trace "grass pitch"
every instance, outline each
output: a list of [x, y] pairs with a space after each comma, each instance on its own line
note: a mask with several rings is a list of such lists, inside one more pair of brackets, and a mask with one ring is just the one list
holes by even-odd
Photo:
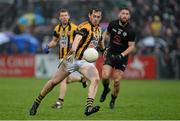
[[0, 119], [3, 120], [45, 120], [43, 119], [50, 120], [109, 120], [129, 120], [134, 119], [138, 120], [140, 119], [144, 120], [148, 119], [150, 120], [154, 119], [159, 120], [163, 120], [170, 119], [168, 120], [176, 119], [176, 120], [180, 119], [180, 81], [150, 81], [152, 80], [147, 81], [141, 80], [142, 81], [135, 80], [121, 81], [121, 87], [120, 94], [116, 102], [116, 106], [114, 110], [109, 109], [110, 94], [109, 93], [106, 100], [103, 104], [99, 102], [100, 95], [102, 91], [102, 87], [101, 82], [97, 94], [94, 105], [100, 105], [101, 108], [99, 112], [88, 116], [84, 116], [84, 108], [86, 101], [87, 93], [87, 89], [82, 88], [81, 83], [73, 83], [68, 85], [68, 91], [65, 100], [64, 107], [61, 109], [52, 109], [50, 106], [54, 103], [58, 96], [59, 87], [57, 87], [50, 93], [46, 97], [41, 104], [36, 116], [29, 116], [29, 110], [33, 101], [45, 83], [47, 81], [33, 78], [0, 78]]

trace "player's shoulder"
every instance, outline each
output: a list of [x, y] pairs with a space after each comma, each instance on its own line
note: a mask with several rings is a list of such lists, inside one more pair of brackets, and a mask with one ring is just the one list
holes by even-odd
[[60, 25], [60, 23], [54, 26], [56, 27], [53, 28], [58, 28]]
[[60, 24], [56, 24], [58, 25], [55, 25], [54, 30], [57, 31], [59, 30], [60, 26]]
[[91, 27], [90, 23], [88, 21], [84, 21], [86, 22], [81, 22], [83, 23], [79, 24], [78, 28], [82, 29], [80, 28], [86, 28], [87, 29]]
[[77, 25], [71, 22], [70, 24], [72, 29], [75, 30], [77, 29]]
[[135, 29], [131, 24], [130, 22], [127, 27], [128, 31], [131, 32], [135, 33]]
[[76, 24], [71, 22], [70, 25], [73, 27], [77, 27], [77, 25]]

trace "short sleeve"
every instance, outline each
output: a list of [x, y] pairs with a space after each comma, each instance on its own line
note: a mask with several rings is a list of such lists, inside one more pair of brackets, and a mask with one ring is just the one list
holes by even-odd
[[88, 32], [86, 28], [81, 28], [77, 30], [77, 34], [79, 34], [84, 37], [85, 36], [89, 35], [88, 34]]
[[107, 28], [107, 32], [110, 33], [111, 33], [112, 28], [112, 24], [110, 22]]
[[135, 41], [136, 35], [135, 31], [133, 30], [131, 31], [129, 31], [128, 36], [128, 41], [133, 42]]
[[59, 37], [60, 36], [58, 32], [60, 28], [60, 25], [57, 25], [54, 29], [53, 36], [57, 37], [58, 39]]

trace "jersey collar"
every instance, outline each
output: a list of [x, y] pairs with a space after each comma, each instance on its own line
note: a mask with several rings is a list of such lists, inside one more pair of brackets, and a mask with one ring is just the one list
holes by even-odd
[[94, 26], [90, 20], [88, 21], [92, 27], [98, 27], [99, 25], [99, 24], [96, 26]]
[[70, 20], [64, 28], [62, 25], [62, 23], [60, 23], [60, 26], [65, 29], [66, 27], [70, 26]]
[[123, 23], [119, 20], [118, 22], [120, 26], [124, 27], [128, 25], [130, 23], [128, 22], [124, 24], [121, 24]]

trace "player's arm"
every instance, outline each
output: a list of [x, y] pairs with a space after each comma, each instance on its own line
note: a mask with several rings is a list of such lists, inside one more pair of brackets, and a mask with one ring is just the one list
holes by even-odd
[[129, 31], [128, 40], [128, 48], [124, 51], [118, 55], [113, 57], [114, 59], [118, 59], [121, 60], [126, 56], [130, 54], [135, 48], [135, 33], [136, 32], [132, 31], [130, 33]]
[[79, 44], [79, 43], [81, 40], [83, 36], [79, 34], [76, 34], [72, 45], [72, 51], [75, 52]]
[[123, 56], [126, 56], [132, 52], [135, 48], [135, 42], [128, 42], [128, 47], [125, 51], [121, 53]]
[[59, 40], [59, 36], [60, 36], [57, 32], [57, 30], [58, 26], [56, 26], [54, 31], [52, 40], [48, 43], [44, 49], [44, 51], [47, 55], [49, 53], [49, 49], [55, 47], [57, 44]]
[[57, 37], [53, 36], [52, 40], [49, 42], [47, 46], [50, 48], [54, 48], [57, 44], [59, 40]]
[[81, 41], [84, 35], [85, 37], [88, 33], [87, 29], [85, 28], [80, 28], [82, 29], [78, 30], [75, 36], [72, 46], [72, 51], [75, 52], [78, 46], [80, 41]]
[[105, 46], [105, 42], [107, 39], [108, 37], [109, 39], [109, 34], [110, 36], [109, 32], [105, 31], [104, 33], [103, 31], [102, 38], [100, 41], [99, 45], [101, 50], [105, 50], [106, 49]]
[[126, 56], [132, 52], [135, 48], [135, 32], [136, 31], [132, 30], [129, 32], [128, 39], [128, 47], [125, 51], [121, 53], [123, 56], [123, 57]]
[[52, 40], [48, 43], [44, 49], [43, 48], [44, 53], [48, 54], [49, 53], [49, 49], [54, 47], [58, 44], [57, 43], [59, 40], [57, 37], [53, 36]]
[[135, 42], [130, 42], [132, 41], [128, 42], [128, 48], [124, 51], [118, 55], [114, 56], [116, 55], [111, 55], [111, 58], [115, 60], [120, 60], [124, 59], [124, 57], [131, 53], [134, 49], [135, 47]]

